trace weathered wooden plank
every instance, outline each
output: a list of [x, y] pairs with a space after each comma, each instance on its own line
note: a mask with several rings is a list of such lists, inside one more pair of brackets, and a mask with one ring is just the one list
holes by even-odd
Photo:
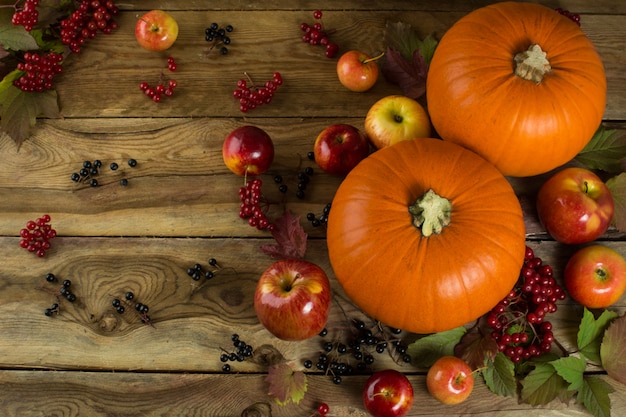
[[[175, 417], [239, 416], [256, 402], [271, 407], [271, 416], [313, 416], [319, 402], [327, 402], [334, 417], [368, 417], [360, 399], [366, 376], [346, 377], [340, 386], [334, 385], [327, 377], [309, 374], [307, 378], [308, 389], [304, 399], [298, 404], [278, 405], [268, 398], [264, 375], [241, 374], [226, 378], [221, 375], [165, 373], [102, 373], [84, 372], [0, 371], [0, 406], [7, 417], [32, 417], [44, 415], [62, 417], [85, 415], [96, 417]], [[589, 416], [581, 405], [554, 401], [545, 406], [533, 407], [527, 404], [520, 404], [513, 397], [499, 397], [490, 392], [483, 383], [477, 382], [470, 398], [462, 404], [450, 406], [440, 404], [427, 394], [424, 375], [408, 375], [415, 391], [414, 405], [408, 416], [467, 415], [524, 417], [530, 414], [539, 414], [546, 417]], [[611, 395], [612, 415], [622, 415], [626, 410], [626, 389], [609, 378], [601, 377], [615, 388], [616, 392]], [[270, 414], [260, 413], [251, 415], [269, 417]]]
[[[170, 50], [160, 53], [146, 52], [137, 46], [133, 33], [135, 13], [125, 12], [118, 17], [120, 28], [109, 36], [101, 36], [89, 42], [82, 53], [71, 57], [64, 73], [60, 76], [57, 90], [63, 115], [67, 117], [242, 117], [232, 93], [237, 81], [246, 71], [258, 82], [264, 82], [276, 71], [280, 71], [285, 81], [275, 96], [272, 104], [255, 109], [249, 115], [256, 117], [284, 117], [288, 108], [290, 117], [364, 117], [369, 107], [381, 96], [400, 92], [399, 88], [386, 82], [382, 77], [372, 90], [365, 93], [349, 92], [338, 83], [335, 68], [336, 61], [324, 58], [322, 48], [303, 44], [300, 39], [300, 22], [307, 17], [300, 11], [256, 11], [247, 15], [236, 11], [213, 12], [209, 11], [175, 11], [174, 16], [182, 23], [178, 41]], [[373, 54], [383, 50], [383, 29], [387, 21], [402, 21], [410, 23], [424, 35], [432, 33], [439, 37], [464, 13], [436, 12], [392, 12], [356, 11], [348, 13], [338, 11], [326, 14], [325, 25], [338, 29], [333, 38], [343, 50], [358, 49]], [[585, 17], [584, 29], [596, 45], [606, 65], [609, 87], [605, 120], [626, 120], [626, 80], [622, 68], [626, 40], [621, 29], [626, 25], [626, 15], [590, 15]], [[151, 102], [138, 90], [139, 82], [146, 81], [156, 84], [161, 69], [166, 67], [165, 58], [169, 55], [174, 56], [179, 64], [177, 72], [172, 75], [179, 83], [175, 96], [158, 104]], [[235, 26], [229, 55], [210, 54], [203, 35], [204, 29], [213, 19]]]

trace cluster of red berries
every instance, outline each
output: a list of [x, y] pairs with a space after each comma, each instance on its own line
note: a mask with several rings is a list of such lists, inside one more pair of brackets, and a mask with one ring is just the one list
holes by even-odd
[[259, 230], [266, 230], [271, 231], [274, 229], [275, 225], [269, 221], [261, 205], [262, 201], [263, 201], [261, 189], [262, 185], [262, 180], [258, 178], [247, 181], [245, 186], [240, 187], [239, 192], [239, 197], [241, 202], [239, 214], [240, 218], [248, 220], [249, 225], [255, 227]]
[[301, 38], [303, 42], [312, 45], [320, 45], [325, 47], [325, 55], [329, 58], [334, 58], [337, 54], [339, 50], [338, 45], [330, 41], [329, 36], [332, 31], [328, 31], [324, 29], [321, 19], [322, 19], [322, 11], [318, 10], [314, 10], [313, 16], [316, 21], [313, 25], [305, 22], [301, 23], [300, 28], [304, 33]]
[[53, 80], [55, 76], [63, 71], [62, 63], [63, 59], [63, 54], [52, 52], [37, 53], [39, 52], [25, 52], [23, 55], [23, 62], [17, 63], [17, 69], [26, 72], [21, 76], [13, 81], [14, 86], [25, 92], [41, 92], [45, 90], [49, 90], [53, 88]]
[[47, 214], [45, 214], [34, 221], [31, 220], [26, 223], [26, 227], [20, 230], [20, 246], [32, 253], [34, 253], [39, 257], [44, 257], [47, 250], [51, 248], [50, 240], [57, 236], [56, 230], [51, 227], [50, 223], [51, 217]]
[[576, 13], [572, 13], [569, 11], [562, 8], [556, 8], [555, 11], [560, 14], [568, 18], [574, 22], [579, 26], [581, 26], [581, 22], [580, 21], [581, 17], [580, 15]]
[[113, 0], [82, 0], [77, 9], [67, 18], [60, 22], [61, 28], [60, 34], [62, 43], [69, 46], [70, 50], [74, 53], [79, 53], [83, 44], [89, 39], [93, 39], [99, 31], [105, 34], [110, 34], [117, 26], [117, 22], [112, 18], [119, 13], [119, 9], [115, 4]]
[[12, 17], [12, 21], [13, 25], [19, 25], [23, 26], [26, 31], [30, 32], [33, 28], [38, 22], [39, 16], [39, 12], [37, 9], [38, 3], [39, 5], [39, 0], [26, 0], [23, 5], [21, 9], [16, 9], [16, 10]]
[[242, 78], [237, 81], [237, 87], [233, 92], [233, 97], [239, 101], [239, 108], [241, 112], [245, 113], [260, 106], [271, 102], [275, 93], [279, 86], [283, 84], [282, 76], [279, 72], [275, 72], [270, 80], [266, 81], [265, 84], [261, 87], [256, 86], [249, 77], [248, 80]]
[[486, 315], [486, 323], [492, 330], [491, 336], [498, 344], [498, 349], [503, 352], [515, 363], [538, 356], [551, 350], [554, 339], [551, 322], [545, 320], [545, 316], [557, 310], [556, 302], [565, 299], [566, 293], [553, 276], [552, 266], [544, 264], [541, 259], [535, 256], [533, 250], [527, 246], [524, 263], [520, 274], [520, 278], [513, 290]]
[[[178, 84], [176, 80], [170, 79], [165, 82], [163, 72], [161, 72], [160, 79], [156, 86], [152, 86], [147, 82], [140, 82], [140, 90], [144, 92], [147, 97], [151, 99], [156, 103], [162, 102], [162, 96], [171, 97], [174, 93], [174, 91]], [[170, 72], [175, 72], [177, 69], [177, 64], [174, 58], [170, 56], [167, 60], [167, 67]]]

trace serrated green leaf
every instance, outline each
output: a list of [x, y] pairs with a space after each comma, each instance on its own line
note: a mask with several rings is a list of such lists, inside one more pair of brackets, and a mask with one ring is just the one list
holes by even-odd
[[533, 405], [539, 405], [546, 404], [557, 398], [564, 400], [568, 399], [572, 395], [567, 391], [568, 384], [557, 372], [553, 366], [549, 364], [538, 364], [535, 369], [530, 372], [521, 382], [522, 386], [521, 396], [521, 400], [526, 403]]
[[579, 351], [587, 358], [591, 361], [599, 364], [601, 362], [600, 351], [600, 347], [603, 335], [610, 322], [618, 316], [615, 312], [608, 310], [604, 310], [600, 316], [596, 319], [591, 311], [584, 307], [583, 315], [577, 336], [577, 343]]
[[615, 390], [605, 381], [598, 377], [590, 376], [585, 377], [577, 396], [577, 402], [582, 404], [596, 417], [611, 417], [611, 404], [609, 394]]
[[[0, 25], [0, 42], [4, 48], [15, 51], [22, 50], [36, 50], [38, 47], [36, 40], [25, 30], [23, 26], [15, 25], [8, 23]], [[0, 8], [0, 22], [11, 22], [11, 18], [15, 9], [11, 8]]]
[[610, 377], [626, 385], [626, 314], [622, 316], [612, 321], [606, 330], [601, 344], [600, 353], [602, 362], [602, 366]]
[[454, 348], [466, 332], [466, 330], [463, 326], [443, 332], [435, 333], [421, 338], [410, 344], [407, 349], [407, 353], [411, 356], [413, 365], [417, 367], [426, 368], [430, 367], [436, 360], [443, 356], [454, 354]]
[[626, 132], [620, 130], [610, 129], [606, 129], [601, 125], [590, 141], [582, 151], [577, 155], [575, 159], [589, 168], [594, 169], [598, 169], [612, 173], [619, 173], [626, 170]]
[[606, 184], [610, 191], [615, 204], [614, 216], [612, 222], [613, 224], [619, 231], [626, 232], [626, 171], [606, 181]]
[[517, 389], [517, 383], [515, 377], [515, 367], [512, 361], [501, 352], [495, 356], [493, 361], [487, 361], [487, 366], [482, 372], [482, 374], [486, 384], [491, 391], [500, 396], [515, 396]]
[[283, 362], [269, 367], [266, 379], [269, 385], [268, 395], [273, 398], [281, 406], [292, 402], [297, 404], [303, 399], [307, 389], [307, 381], [306, 374], [300, 371], [296, 371], [288, 364]]
[[432, 58], [438, 42], [432, 35], [427, 35], [423, 40], [410, 24], [402, 22], [394, 22], [396, 23], [387, 22], [384, 31], [384, 41], [387, 47], [398, 51], [405, 60], [410, 61], [414, 60], [414, 54], [417, 50], [428, 66]]
[[562, 378], [569, 383], [568, 391], [578, 391], [582, 385], [584, 373], [587, 363], [584, 357], [567, 356], [551, 362], [550, 363]]

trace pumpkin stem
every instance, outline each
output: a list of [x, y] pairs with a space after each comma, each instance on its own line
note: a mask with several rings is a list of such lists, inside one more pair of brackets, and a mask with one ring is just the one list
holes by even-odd
[[526, 80], [532, 81], [538, 84], [542, 81], [545, 74], [551, 72], [551, 66], [546, 57], [547, 53], [543, 51], [539, 45], [533, 44], [526, 50], [515, 55], [514, 60], [516, 65], [514, 74]]
[[416, 228], [420, 228], [423, 236], [428, 237], [433, 233], [440, 234], [444, 227], [450, 225], [451, 219], [451, 215], [452, 205], [449, 200], [438, 195], [431, 189], [430, 189], [416, 200], [414, 204], [409, 207], [409, 212], [413, 217], [413, 224]]

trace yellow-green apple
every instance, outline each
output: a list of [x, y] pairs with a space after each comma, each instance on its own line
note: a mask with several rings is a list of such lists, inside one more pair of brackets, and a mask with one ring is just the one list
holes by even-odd
[[228, 134], [223, 143], [222, 150], [222, 154], [225, 165], [235, 174], [244, 176], [249, 175], [259, 175], [266, 171], [272, 164], [274, 157], [274, 147], [273, 142], [269, 134], [259, 127], [249, 125], [245, 125], [235, 129]]
[[363, 133], [357, 128], [351, 125], [339, 123], [331, 125], [324, 129], [317, 137], [314, 143], [314, 157], [315, 161], [320, 168], [327, 173], [339, 176], [344, 176], [362, 160], [368, 156], [370, 148], [369, 142]]
[[454, 356], [443, 356], [436, 361], [429, 369], [426, 377], [427, 389], [431, 396], [444, 404], [451, 405], [460, 403], [466, 400], [472, 392], [474, 385], [474, 376], [471, 367], [463, 360]]
[[365, 53], [355, 50], [350, 50], [342, 55], [337, 62], [336, 70], [338, 78], [341, 84], [350, 90], [356, 92], [365, 92], [374, 86], [379, 76], [379, 69], [376, 61], [383, 55], [372, 57]]
[[414, 394], [412, 384], [404, 374], [396, 370], [388, 369], [373, 373], [366, 381], [363, 391], [363, 401], [366, 409], [373, 417], [402, 417], [408, 414], [412, 406], [414, 399]]
[[307, 339], [319, 334], [325, 326], [329, 315], [331, 296], [330, 283], [324, 270], [315, 264], [301, 259], [286, 259], [276, 261], [263, 272], [258, 282], [254, 296], [254, 308], [260, 323], [273, 335], [284, 340], [294, 341]]
[[429, 137], [431, 133], [431, 126], [429, 118], [422, 105], [415, 100], [406, 96], [400, 95], [389, 95], [380, 99], [371, 106], [367, 113], [364, 124], [365, 131], [366, 135], [376, 149], [380, 149], [401, 141]]
[[609, 189], [597, 175], [588, 169], [576, 167], [569, 167], [561, 170], [551, 176], [541, 187], [537, 195], [537, 209], [539, 220], [547, 232], [557, 241], [567, 244], [579, 244], [591, 242], [606, 232], [611, 222], [614, 212], [614, 200]]
[[626, 289], [626, 261], [620, 253], [606, 246], [595, 244], [577, 250], [567, 263], [564, 272], [564, 281], [566, 289], [572, 298], [584, 306], [591, 308], [605, 308], [610, 306], [620, 299]]
[[172, 47], [178, 36], [179, 28], [175, 19], [168, 13], [162, 10], [151, 10], [140, 17], [137, 22], [135, 28], [135, 36], [140, 46], [150, 51], [162, 51]]

